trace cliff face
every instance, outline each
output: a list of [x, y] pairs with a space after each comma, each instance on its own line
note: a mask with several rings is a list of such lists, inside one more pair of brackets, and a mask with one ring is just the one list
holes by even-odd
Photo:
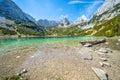
[[120, 15], [120, 0], [106, 0], [104, 4], [100, 7], [91, 19], [89, 23], [94, 23], [104, 21], [104, 20], [108, 20], [118, 15], [119, 13]]
[[30, 21], [34, 22], [34, 18], [27, 17], [29, 16], [25, 14], [12, 0], [0, 0], [0, 16], [4, 17], [15, 20], [19, 20]]

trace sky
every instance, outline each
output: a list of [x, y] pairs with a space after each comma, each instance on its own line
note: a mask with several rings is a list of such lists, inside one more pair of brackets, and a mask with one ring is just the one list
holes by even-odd
[[74, 21], [80, 17], [83, 16], [87, 17], [89, 20], [91, 17], [96, 11], [105, 1], [106, 0], [13, 0], [24, 12], [29, 14], [37, 20], [42, 19], [54, 20], [58, 20], [58, 21], [65, 17], [67, 17], [70, 21]]

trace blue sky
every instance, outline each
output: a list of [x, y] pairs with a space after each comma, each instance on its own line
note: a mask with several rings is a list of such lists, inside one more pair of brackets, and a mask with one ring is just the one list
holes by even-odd
[[23, 11], [29, 14], [37, 20], [40, 19], [56, 20], [59, 20], [63, 18], [63, 17], [67, 17], [70, 21], [73, 21], [80, 17], [84, 15], [88, 18], [90, 18], [96, 11], [104, 2], [106, 0], [13, 0]]

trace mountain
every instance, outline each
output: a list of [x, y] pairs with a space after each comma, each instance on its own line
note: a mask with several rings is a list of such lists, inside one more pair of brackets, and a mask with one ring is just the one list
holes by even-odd
[[40, 20], [39, 19], [37, 23], [42, 26], [46, 27], [57, 26], [59, 25], [59, 22], [54, 20], [41, 19]]
[[61, 21], [57, 21], [53, 20], [42, 19], [38, 20], [38, 22], [37, 23], [42, 26], [46, 27], [59, 26], [68, 26], [70, 23], [68, 19], [67, 18], [63, 18]]
[[113, 18], [119, 14], [120, 14], [120, 0], [106, 0], [105, 2], [97, 11], [93, 16], [89, 22], [90, 23], [94, 24], [97, 23], [101, 23], [107, 20], [109, 20]]
[[1, 36], [6, 35], [42, 35], [43, 33], [43, 29], [40, 25], [39, 27], [35, 19], [31, 16], [26, 13], [25, 13], [11, 0], [0, 0], [0, 35], [3, 35]]
[[110, 36], [108, 37], [115, 36], [120, 36], [120, 0], [106, 0], [104, 4], [100, 7], [90, 20], [88, 23], [87, 28], [88, 28], [90, 29], [83, 30], [86, 32], [82, 32], [86, 35], [90, 35], [99, 36]]
[[26, 13], [25, 13], [28, 20], [29, 20], [37, 24], [37, 21], [30, 15]]
[[70, 20], [69, 22], [68, 18], [64, 18], [60, 21], [60, 25], [58, 26], [66, 26], [70, 25]]
[[78, 18], [78, 19], [73, 22], [73, 24], [80, 24], [84, 22], [87, 22], [88, 20], [86, 16], [84, 15], [82, 15], [82, 16]]
[[20, 20], [29, 21], [33, 21], [33, 18], [29, 18], [28, 15], [25, 14], [15, 3], [11, 0], [0, 0], [0, 16], [8, 18], [15, 20]]

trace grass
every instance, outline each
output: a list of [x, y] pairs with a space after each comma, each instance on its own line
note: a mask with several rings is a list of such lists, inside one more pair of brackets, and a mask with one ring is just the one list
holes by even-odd
[[[110, 20], [105, 22], [105, 23], [95, 26], [94, 26], [93, 30], [97, 30], [98, 32], [94, 35], [99, 36], [109, 36], [107, 37], [115, 36], [119, 36], [120, 34], [120, 15], [117, 16]], [[102, 30], [98, 31], [103, 25], [104, 27]]]
[[7, 28], [0, 27], [0, 35], [16, 35], [16, 32], [11, 30], [5, 29]]
[[[7, 76], [2, 78], [1, 80], [28, 80], [26, 77], [22, 77], [17, 75], [13, 75], [11, 76]], [[23, 79], [21, 79], [21, 78], [22, 78]]]

